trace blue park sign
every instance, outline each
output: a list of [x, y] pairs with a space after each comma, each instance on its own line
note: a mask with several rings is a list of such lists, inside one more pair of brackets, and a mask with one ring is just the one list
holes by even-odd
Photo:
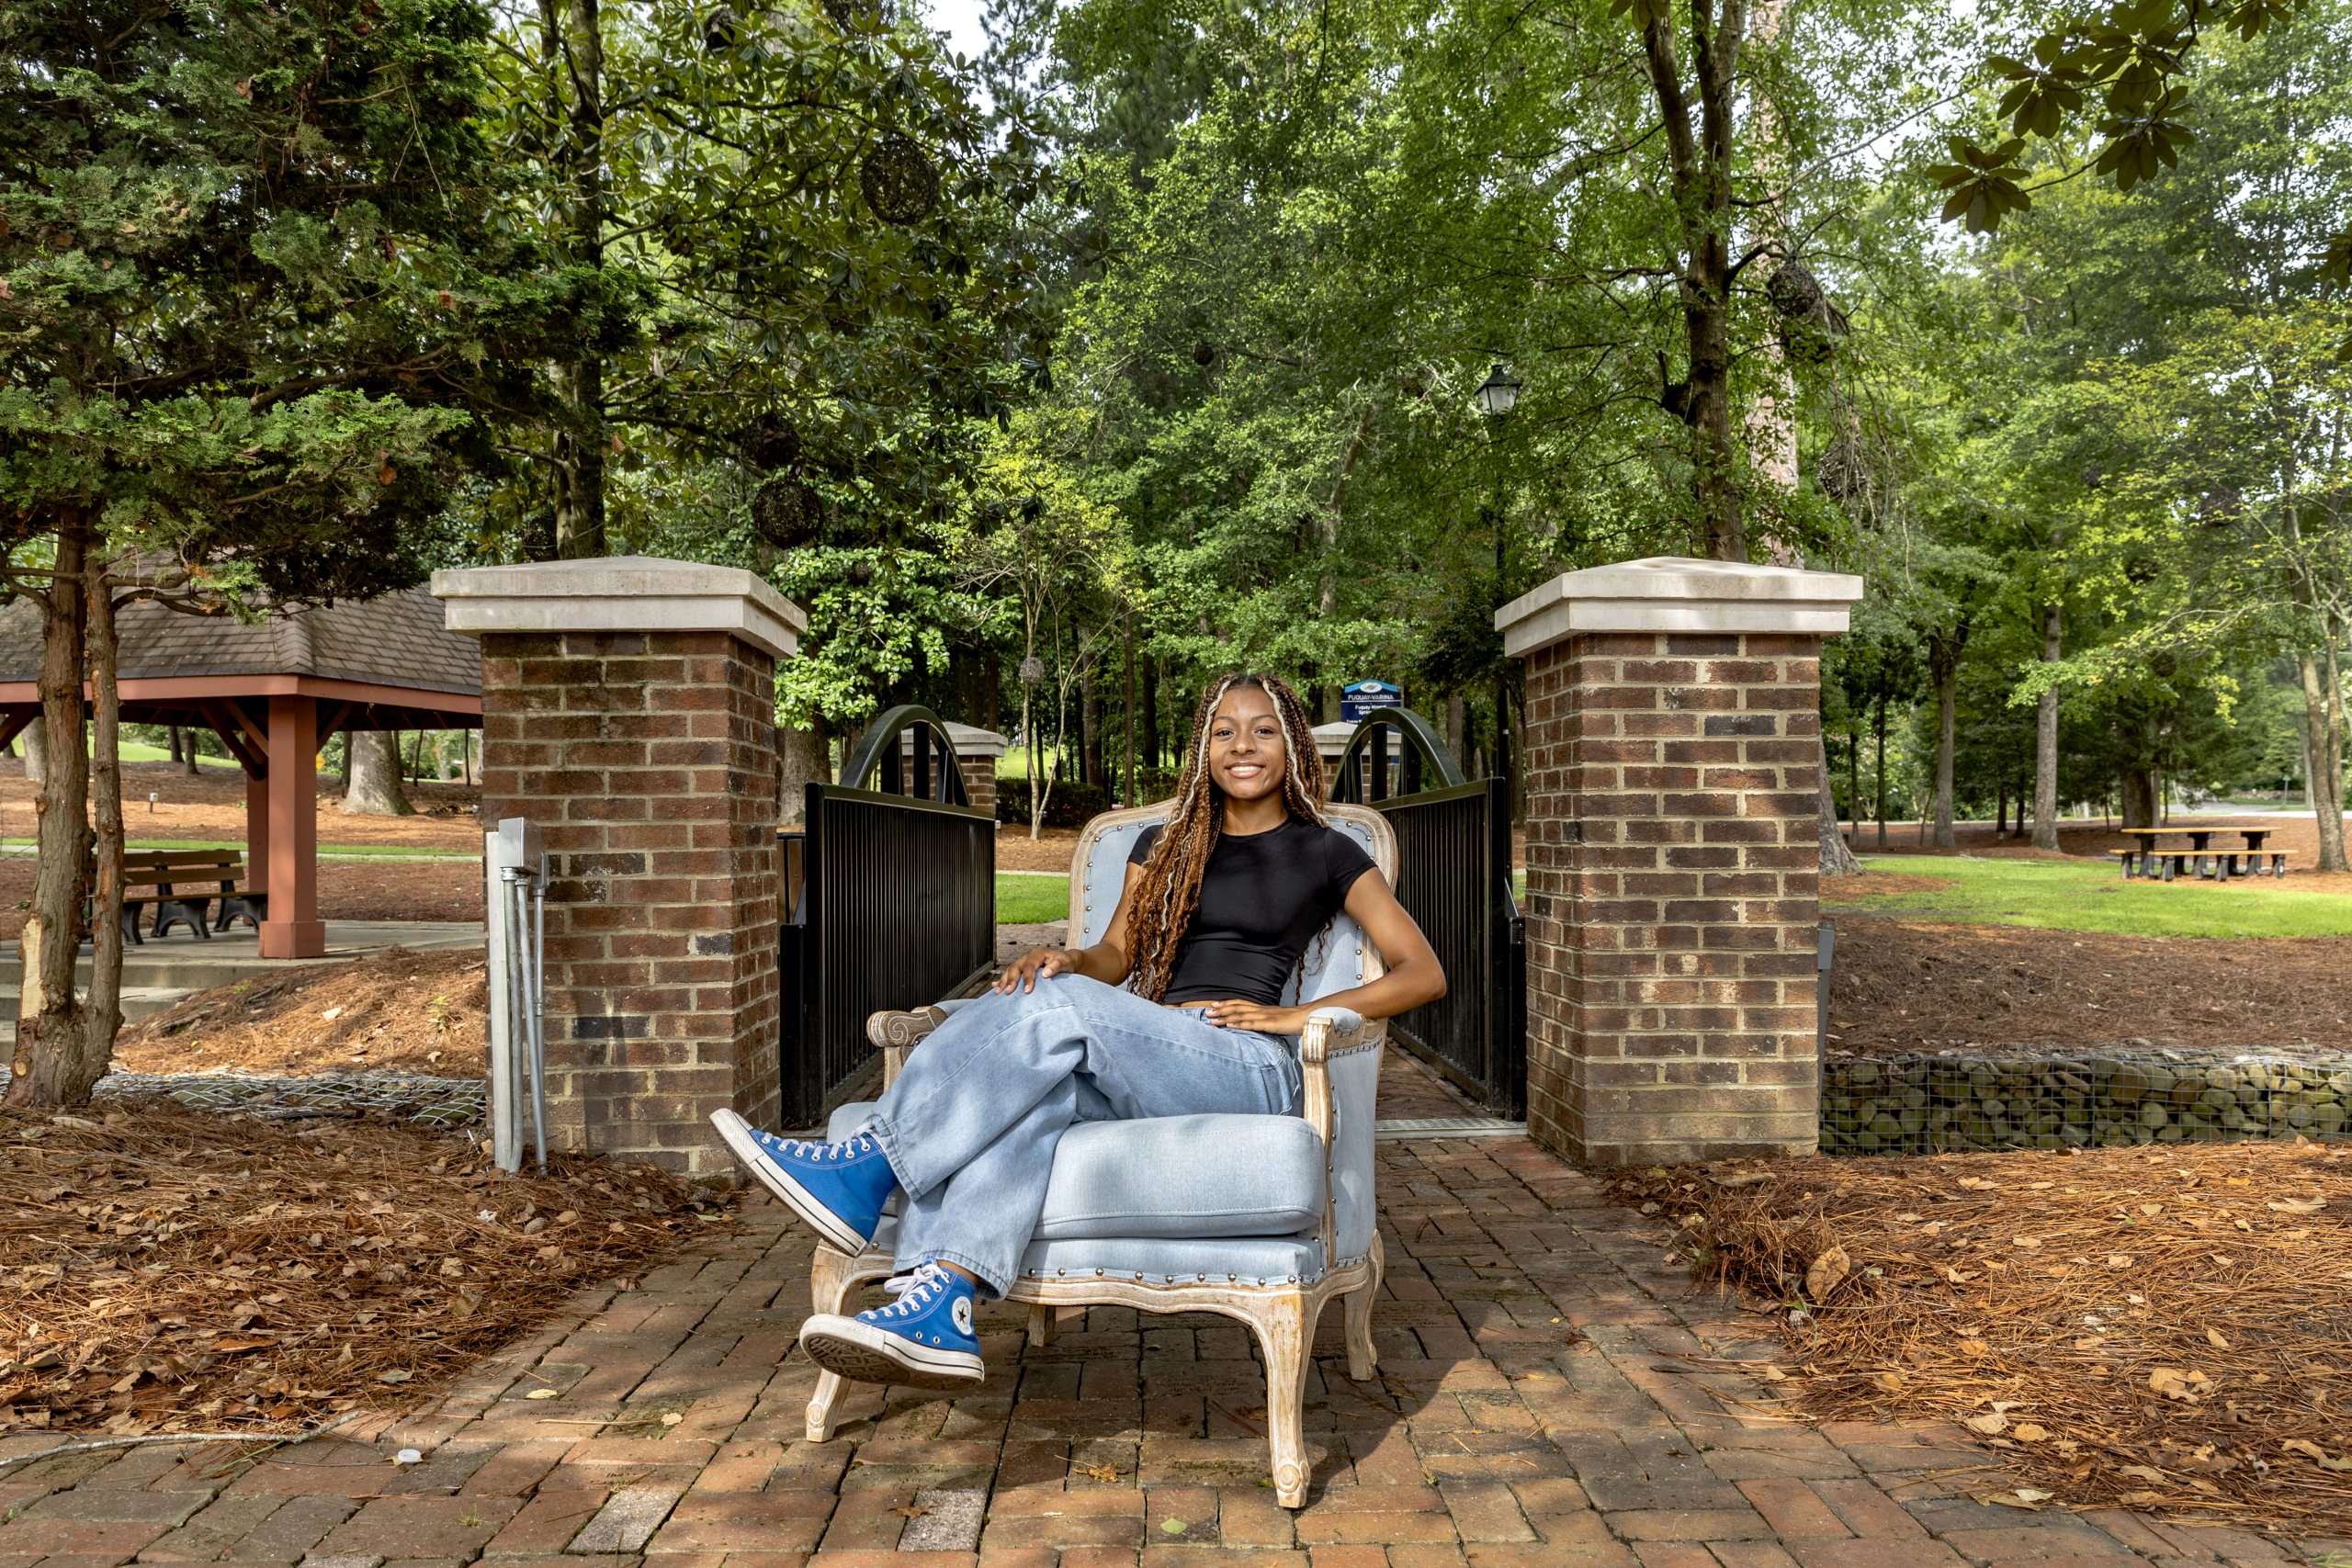
[[1347, 682], [1341, 689], [1341, 718], [1351, 724], [1360, 722], [1376, 709], [1401, 707], [1401, 688], [1396, 684], [1377, 680]]

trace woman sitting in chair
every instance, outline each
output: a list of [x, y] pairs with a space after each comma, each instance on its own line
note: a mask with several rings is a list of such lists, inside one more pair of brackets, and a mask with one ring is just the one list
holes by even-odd
[[1165, 828], [1147, 829], [1130, 854], [1122, 896], [1101, 942], [1081, 951], [1036, 948], [1012, 962], [984, 998], [956, 1010], [920, 1045], [860, 1133], [834, 1143], [785, 1140], [756, 1130], [729, 1110], [713, 1119], [743, 1165], [831, 1244], [854, 1257], [875, 1237], [886, 1202], [906, 1192], [896, 1239], [897, 1302], [854, 1317], [818, 1314], [804, 1323], [799, 1340], [816, 1364], [853, 1380], [967, 1388], [985, 1377], [972, 1313], [977, 1292], [999, 1297], [1011, 1286], [1043, 1210], [1057, 1144], [1073, 1122], [1214, 1113], [1299, 1113], [1303, 1077], [1295, 1041], [1312, 1009], [1279, 1005], [1285, 984], [1311, 942], [1343, 908], [1357, 920], [1389, 966], [1374, 982], [1316, 999], [1373, 1020], [1394, 1016], [1444, 995], [1446, 983], [1434, 953], [1362, 847], [1323, 820], [1324, 772], [1305, 705], [1285, 682], [1245, 672], [1212, 682], [1196, 713], [1183, 772]]

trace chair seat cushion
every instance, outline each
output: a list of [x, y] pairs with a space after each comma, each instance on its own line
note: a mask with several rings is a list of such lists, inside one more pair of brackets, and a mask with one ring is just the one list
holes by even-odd
[[[1324, 1201], [1324, 1148], [1310, 1124], [1295, 1115], [1204, 1114], [1140, 1120], [1079, 1122], [1066, 1132], [1057, 1148], [1048, 1190], [1035, 1239], [1041, 1242], [1099, 1238], [1294, 1236], [1320, 1225]], [[844, 1106], [829, 1121], [828, 1136], [842, 1137], [862, 1125], [873, 1108], [871, 1102]]]

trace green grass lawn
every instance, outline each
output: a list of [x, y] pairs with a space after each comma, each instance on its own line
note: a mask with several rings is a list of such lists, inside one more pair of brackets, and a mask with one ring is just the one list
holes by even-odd
[[1902, 913], [1929, 919], [2161, 937], [2251, 938], [2352, 935], [2352, 898], [2339, 894], [2297, 891], [2270, 878], [2237, 878], [2226, 883], [2124, 881], [2112, 863], [1908, 855], [1863, 857], [1871, 871], [1949, 879], [1944, 888], [1893, 896], [1839, 895], [1837, 878], [1824, 879], [1824, 909]]
[[1067, 919], [1069, 912], [1069, 880], [1066, 874], [999, 871], [996, 876], [997, 920], [1001, 923], [1040, 923]]
[[[1837, 878], [1823, 880], [1823, 909], [1901, 913], [1927, 919], [2165, 937], [2250, 938], [2352, 935], [2352, 898], [2337, 894], [2296, 891], [2269, 878], [2233, 879], [2229, 884], [2123, 882], [2112, 863], [1904, 855], [1863, 857], [1871, 871], [1945, 878], [1952, 885], [1942, 889], [1898, 896], [1840, 894]], [[1524, 907], [1524, 872], [1514, 876], [1514, 890]]]

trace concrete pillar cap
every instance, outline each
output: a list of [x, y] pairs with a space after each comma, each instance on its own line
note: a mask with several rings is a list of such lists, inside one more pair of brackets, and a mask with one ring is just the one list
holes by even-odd
[[1001, 758], [1011, 744], [1006, 736], [991, 730], [954, 721], [943, 721], [949, 738], [959, 758]]
[[435, 571], [429, 590], [445, 602], [446, 625], [452, 632], [479, 637], [486, 633], [728, 631], [780, 659], [793, 655], [808, 623], [805, 613], [761, 578], [747, 570], [658, 558], [615, 557]]
[[1506, 605], [1494, 615], [1508, 655], [1523, 656], [1580, 632], [1761, 633], [1837, 634], [1849, 629], [1851, 604], [1863, 596], [1863, 580], [1858, 576], [1776, 566], [1683, 558], [1652, 558], [1561, 574]]

